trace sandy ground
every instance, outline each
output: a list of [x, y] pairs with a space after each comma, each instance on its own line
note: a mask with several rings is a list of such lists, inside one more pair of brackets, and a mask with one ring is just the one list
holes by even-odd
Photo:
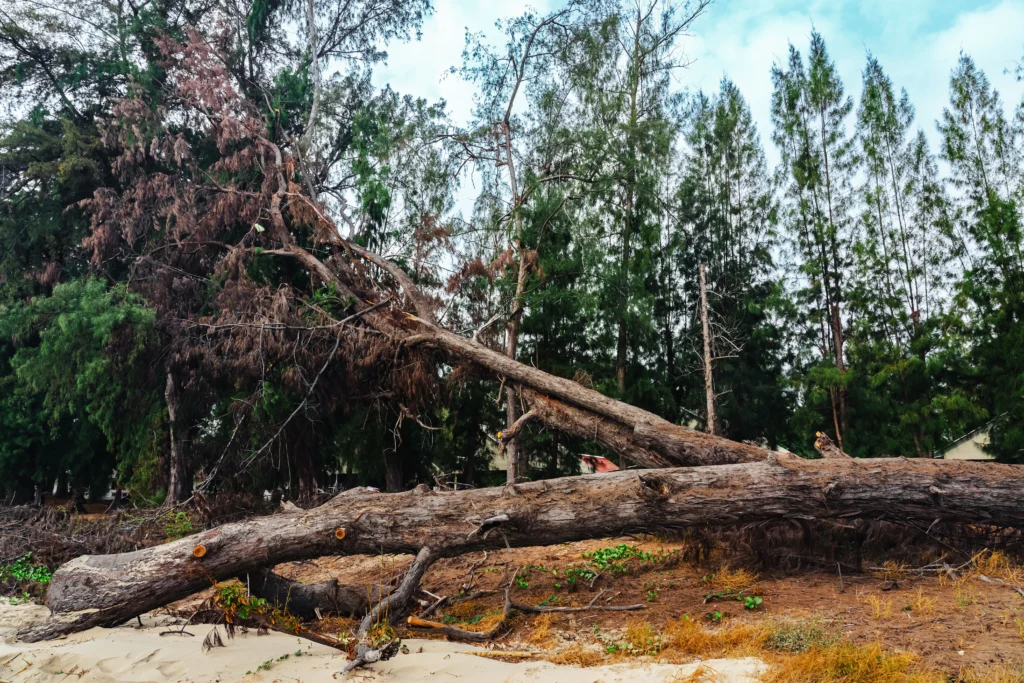
[[[0, 682], [61, 683], [225, 682], [242, 681], [253, 682], [310, 683], [345, 680], [337, 673], [346, 663], [344, 656], [331, 649], [277, 633], [261, 636], [251, 633], [224, 640], [228, 646], [203, 653], [200, 645], [212, 626], [188, 627], [193, 636], [159, 634], [166, 629], [167, 617], [143, 616], [143, 627], [128, 625], [113, 629], [94, 629], [49, 643], [30, 644], [13, 642], [13, 631], [49, 613], [43, 606], [0, 604]], [[496, 683], [621, 683], [681, 680], [693, 672], [701, 663], [682, 665], [658, 664], [620, 664], [582, 669], [543, 662], [509, 663], [473, 655], [483, 650], [458, 643], [414, 639], [405, 641], [410, 653], [347, 675], [347, 680], [398, 683], [421, 681], [458, 681]], [[757, 680], [760, 660], [745, 658], [702, 662], [721, 683], [750, 683]]]

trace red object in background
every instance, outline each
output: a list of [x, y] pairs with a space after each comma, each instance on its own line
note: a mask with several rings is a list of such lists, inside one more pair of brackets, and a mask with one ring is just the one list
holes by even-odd
[[613, 472], [620, 469], [618, 466], [607, 458], [601, 456], [583, 455], [581, 460], [585, 468], [589, 469], [593, 473]]

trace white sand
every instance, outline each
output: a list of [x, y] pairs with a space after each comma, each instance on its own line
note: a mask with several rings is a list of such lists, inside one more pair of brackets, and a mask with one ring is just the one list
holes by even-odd
[[[31, 644], [11, 642], [14, 630], [46, 615], [47, 609], [33, 605], [9, 605], [0, 601], [0, 680], [4, 683], [96, 683], [189, 682], [306, 683], [349, 681], [393, 683], [428, 681], [503, 683], [621, 683], [679, 680], [693, 672], [700, 663], [679, 666], [666, 664], [622, 664], [590, 668], [556, 666], [547, 662], [506, 663], [469, 654], [477, 648], [457, 643], [420, 640], [405, 640], [411, 653], [350, 673], [344, 678], [336, 674], [346, 663], [344, 656], [329, 648], [277, 633], [259, 637], [254, 632], [225, 641], [227, 646], [203, 653], [200, 645], [212, 626], [202, 625], [187, 628], [194, 636], [160, 635], [166, 618], [145, 616], [143, 629], [134, 624], [112, 629], [94, 629], [52, 642]], [[749, 658], [705, 661], [704, 667], [719, 674], [713, 679], [722, 683], [753, 683], [762, 665], [758, 659]], [[263, 662], [270, 662], [269, 669], [256, 671]]]

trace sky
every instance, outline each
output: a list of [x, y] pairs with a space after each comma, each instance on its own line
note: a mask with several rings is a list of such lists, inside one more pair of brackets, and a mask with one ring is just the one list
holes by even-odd
[[[858, 100], [863, 66], [868, 52], [875, 54], [898, 88], [906, 88], [917, 111], [917, 125], [924, 130], [937, 152], [938, 138], [935, 124], [948, 100], [949, 75], [961, 50], [973, 56], [1008, 103], [1017, 104], [1024, 85], [1016, 82], [1013, 70], [1024, 53], [1024, 0], [716, 0], [681, 45], [690, 65], [676, 74], [677, 88], [686, 91], [716, 91], [723, 75], [733, 79], [748, 101], [772, 166], [779, 160], [770, 140], [771, 66], [786, 61], [790, 42], [806, 54], [812, 27], [822, 34], [849, 94]], [[472, 104], [472, 86], [447, 73], [450, 66], [460, 65], [465, 31], [481, 31], [499, 41], [495, 21], [519, 15], [529, 7], [543, 13], [563, 4], [561, 0], [435, 0], [435, 13], [424, 23], [421, 40], [390, 46], [388, 64], [377, 67], [373, 78], [379, 86], [389, 82], [395, 90], [432, 100], [444, 99], [455, 124], [467, 122]]]

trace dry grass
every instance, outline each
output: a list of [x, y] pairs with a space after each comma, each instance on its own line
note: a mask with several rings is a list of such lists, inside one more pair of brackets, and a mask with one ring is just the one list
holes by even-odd
[[871, 615], [873, 619], [878, 620], [887, 619], [891, 617], [892, 613], [892, 602], [877, 595], [869, 595], [865, 601], [871, 609]]
[[740, 592], [741, 591], [751, 591], [756, 585], [759, 578], [758, 574], [743, 568], [737, 569], [733, 569], [727, 565], [723, 565], [709, 580], [711, 586], [722, 591]]
[[795, 654], [805, 652], [815, 647], [830, 647], [840, 639], [841, 631], [837, 626], [829, 625], [818, 619], [803, 619], [801, 620], [775, 622], [769, 625], [770, 633], [765, 643], [766, 648], [775, 652]]
[[542, 614], [534, 620], [531, 625], [532, 629], [528, 639], [529, 643], [536, 646], [543, 646], [549, 644], [554, 635], [552, 629], [553, 616], [550, 614]]
[[927, 619], [935, 613], [935, 603], [934, 599], [925, 596], [922, 589], [918, 589], [917, 593], [911, 601], [909, 606], [912, 612]]
[[682, 617], [668, 623], [662, 635], [662, 655], [677, 658], [737, 656], [757, 655], [763, 651], [771, 634], [770, 629], [764, 626], [744, 624], [712, 630], [706, 629], [695, 621]]
[[672, 679], [670, 683], [716, 683], [722, 680], [722, 675], [709, 667], [702, 664], [688, 675], [680, 675]]
[[471, 631], [485, 632], [489, 631], [500, 623], [504, 617], [500, 610], [483, 617], [474, 623], [459, 624], [459, 627]]
[[843, 642], [827, 647], [815, 647], [801, 654], [775, 658], [769, 671], [762, 676], [762, 683], [944, 683], [945, 679], [942, 675], [919, 668], [917, 658], [914, 654], [887, 652], [878, 644], [863, 646]]
[[648, 621], [641, 619], [631, 619], [626, 625], [623, 635], [624, 648], [620, 648], [619, 652], [635, 656], [656, 655], [662, 650], [662, 634], [653, 627]]
[[899, 583], [905, 581], [907, 577], [908, 565], [904, 562], [899, 562], [891, 560], [887, 560], [881, 565], [881, 570], [877, 572], [883, 581]]
[[950, 679], [958, 683], [1024, 683], [1024, 668], [1001, 666], [996, 666], [983, 671], [969, 670], [961, 671], [955, 679]]
[[603, 657], [601, 653], [594, 649], [588, 649], [579, 644], [575, 644], [547, 658], [551, 662], [557, 665], [562, 665], [582, 667], [591, 667], [600, 665], [603, 661]]
[[315, 630], [320, 633], [326, 634], [334, 637], [339, 640], [346, 640], [354, 634], [359, 624], [358, 620], [351, 618], [347, 618], [331, 615], [323, 619], [316, 625]]
[[481, 600], [468, 600], [470, 601], [460, 602], [453, 605], [444, 610], [446, 615], [459, 619], [467, 619], [487, 610]]
[[1024, 568], [1011, 557], [998, 551], [986, 551], [979, 553], [975, 556], [969, 574], [984, 575], [990, 578], [998, 578], [1017, 585], [1024, 583]]

